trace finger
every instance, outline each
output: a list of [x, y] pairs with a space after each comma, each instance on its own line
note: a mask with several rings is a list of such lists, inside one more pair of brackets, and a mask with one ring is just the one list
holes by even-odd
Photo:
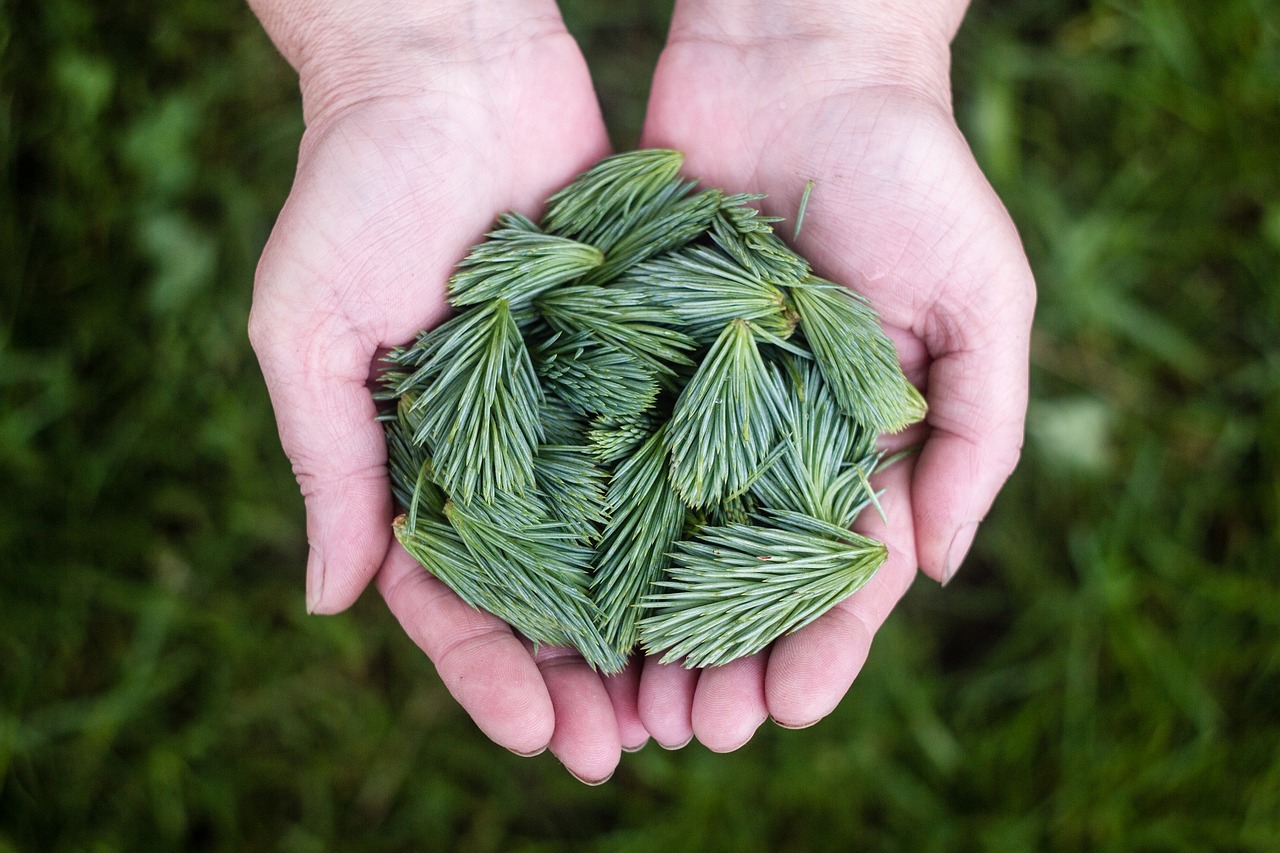
[[636, 752], [648, 742], [649, 734], [640, 717], [638, 708], [640, 675], [642, 664], [640, 658], [633, 658], [622, 672], [604, 678], [604, 684], [612, 705], [617, 723], [620, 743], [624, 752]]
[[1020, 458], [1028, 396], [1030, 321], [1034, 303], [1028, 271], [1023, 285], [1002, 289], [1016, 295], [984, 317], [965, 316], [950, 323], [964, 325], [964, 335], [925, 336], [933, 358], [927, 378], [930, 434], [916, 464], [913, 485], [916, 549], [922, 571], [941, 583], [949, 582], [967, 553], [978, 526]]
[[678, 663], [660, 664], [658, 657], [645, 657], [641, 671], [638, 702], [638, 711], [646, 730], [666, 750], [680, 749], [693, 739], [692, 709], [699, 671], [686, 669]]
[[765, 680], [765, 695], [769, 715], [777, 724], [789, 728], [803, 728], [814, 724], [834, 710], [851, 686], [867, 658], [874, 634], [911, 584], [916, 572], [914, 541], [911, 523], [910, 459], [899, 462], [874, 479], [875, 487], [884, 489], [880, 503], [890, 523], [886, 524], [875, 511], [864, 513], [855, 529], [888, 545], [889, 557], [866, 585], [803, 629], [778, 639], [773, 645]]
[[749, 741], [759, 727], [768, 717], [764, 684], [769, 652], [765, 651], [704, 670], [698, 680], [692, 711], [693, 732], [701, 743], [713, 752], [729, 752], [739, 748]]
[[588, 785], [601, 785], [611, 777], [621, 758], [619, 731], [608, 693], [600, 676], [592, 670], [576, 650], [566, 647], [544, 646], [535, 651], [534, 659], [545, 683], [554, 709], [555, 724], [550, 743], [551, 750], [573, 776]]
[[307, 570], [307, 609], [314, 613], [338, 613], [351, 605], [378, 571], [390, 545], [391, 502], [383, 434], [375, 419], [376, 409], [366, 383], [375, 345], [367, 345], [333, 317], [311, 317], [276, 308], [269, 297], [256, 301], [250, 323], [250, 336], [269, 390], [282, 443], [304, 497], [309, 547]]
[[555, 722], [552, 702], [540, 672], [520, 639], [497, 617], [470, 607], [417, 563], [397, 543], [391, 550], [377, 578], [377, 587], [407, 634], [431, 658], [444, 685], [486, 736], [498, 744], [521, 755], [537, 754], [550, 744]]

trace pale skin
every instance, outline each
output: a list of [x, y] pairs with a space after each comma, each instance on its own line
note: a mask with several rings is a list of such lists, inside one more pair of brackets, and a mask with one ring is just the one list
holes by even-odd
[[541, 0], [377, 4], [251, 0], [257, 15], [301, 77], [306, 126], [295, 184], [260, 263], [249, 331], [272, 396], [282, 440], [306, 499], [308, 540], [307, 607], [313, 613], [342, 612], [372, 580], [405, 630], [433, 661], [443, 682], [488, 738], [521, 755], [549, 748], [574, 776], [591, 784], [609, 778], [625, 750], [654, 741], [675, 748], [695, 737], [713, 751], [736, 750], [769, 718], [789, 728], [810, 725], [829, 713], [851, 687], [877, 630], [919, 571], [939, 582], [950, 579], [1019, 454], [1027, 395], [1027, 354], [1035, 288], [1014, 227], [971, 157], [950, 113], [947, 47], [963, 12], [964, 3], [812, 3], [681, 1], [653, 85], [642, 144], [684, 150], [687, 174], [732, 191], [768, 192], [769, 213], [791, 216], [808, 179], [815, 182], [798, 248], [823, 276], [854, 286], [877, 306], [909, 377], [924, 389], [931, 409], [927, 423], [886, 441], [889, 447], [923, 444], [919, 454], [881, 476], [887, 525], [875, 516], [863, 529], [889, 543], [891, 559], [870, 584], [821, 619], [756, 656], [700, 672], [638, 660], [622, 675], [602, 679], [569, 649], [532, 649], [498, 619], [474, 611], [416, 565], [389, 535], [392, 509], [383, 442], [368, 384], [380, 349], [405, 342], [445, 316], [444, 285], [451, 267], [504, 209], [537, 215], [540, 200], [609, 151], [586, 66], [552, 3]]

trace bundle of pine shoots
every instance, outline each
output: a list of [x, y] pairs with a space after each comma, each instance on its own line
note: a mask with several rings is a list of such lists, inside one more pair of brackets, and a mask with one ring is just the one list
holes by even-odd
[[390, 354], [379, 397], [396, 405], [384, 417], [394, 495], [404, 509], [393, 528], [403, 548], [471, 605], [497, 615], [536, 644], [572, 645], [602, 673], [619, 672], [637, 647], [692, 668], [725, 664], [807, 624], [866, 583], [888, 555], [884, 545], [849, 530], [860, 512], [877, 501], [868, 479], [888, 461], [875, 449], [878, 434], [900, 430], [925, 416], [924, 399], [901, 373], [896, 354], [868, 303], [850, 290], [817, 277], [752, 204], [764, 197], [702, 188], [678, 175], [684, 159], [676, 150], [643, 150], [607, 158], [551, 197], [541, 222], [508, 212], [459, 265], [448, 286], [454, 317]]

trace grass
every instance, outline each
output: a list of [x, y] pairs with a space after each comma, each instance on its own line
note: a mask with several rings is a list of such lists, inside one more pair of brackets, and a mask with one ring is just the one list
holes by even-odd
[[[977, 154], [1022, 229], [1041, 286], [1027, 449], [959, 581], [942, 592], [922, 580], [880, 634], [865, 673], [832, 718], [801, 733], [766, 729], [735, 755], [648, 749], [626, 758], [613, 783], [591, 790], [572, 782], [549, 755], [522, 761], [488, 744], [460, 712], [373, 595], [337, 619], [302, 614], [302, 513], [244, 330], [254, 261], [289, 184], [300, 122], [292, 77], [240, 6], [207, 0], [157, 4], [14, 0], [0, 19], [0, 555], [0, 850], [443, 848], [466, 850], [834, 849], [905, 850], [1280, 850], [1280, 532], [1280, 111], [1280, 34], [1264, 0], [987, 3], [972, 11], [956, 46], [957, 112]], [[648, 69], [663, 37], [663, 3], [563, 4], [593, 63], [618, 144], [635, 141]]]

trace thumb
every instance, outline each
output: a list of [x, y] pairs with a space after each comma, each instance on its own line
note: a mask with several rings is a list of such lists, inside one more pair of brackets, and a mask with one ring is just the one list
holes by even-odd
[[318, 321], [278, 311], [269, 299], [253, 305], [248, 331], [270, 394], [282, 443], [304, 497], [309, 551], [306, 578], [306, 606], [309, 613], [334, 614], [352, 605], [379, 569], [390, 543], [392, 510], [383, 434], [375, 419], [376, 408], [366, 384], [375, 348], [364, 345], [359, 334], [334, 317], [323, 317]]
[[933, 359], [928, 375], [929, 435], [917, 461], [912, 482], [917, 552], [921, 570], [944, 585], [951, 580], [967, 553], [979, 525], [1020, 458], [1028, 396], [1030, 324], [1035, 294], [1029, 271], [1019, 268], [1016, 280], [994, 288], [1009, 296], [991, 306], [984, 320], [973, 316], [956, 325], [970, 329], [964, 340], [928, 341]]

